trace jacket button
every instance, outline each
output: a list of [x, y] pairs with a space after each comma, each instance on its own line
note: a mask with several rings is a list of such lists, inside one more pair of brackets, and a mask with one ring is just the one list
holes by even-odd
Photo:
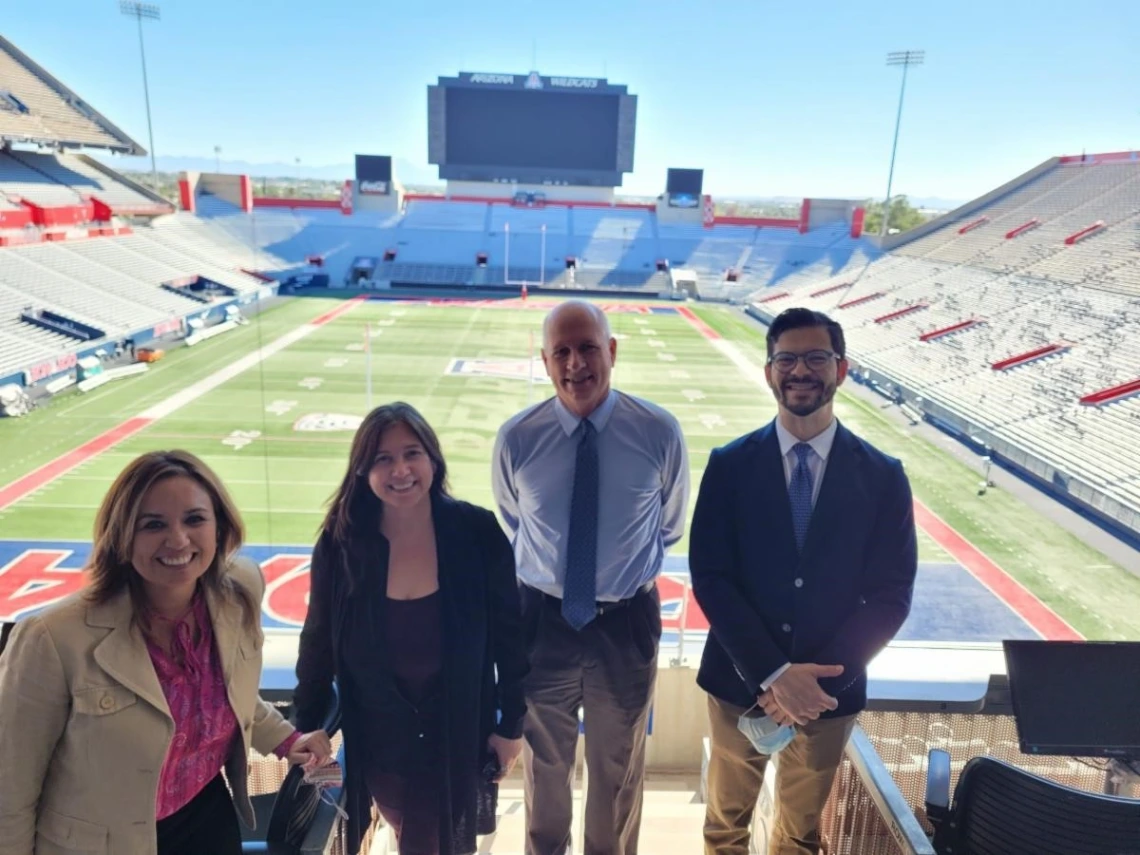
[[786, 633], [792, 632], [792, 628], [790, 624], [784, 623], [781, 628]]
[[804, 584], [804, 580], [801, 578], [797, 578], [794, 582], [795, 588], [802, 588]]
[[111, 710], [114, 706], [114, 700], [112, 696], [108, 694], [106, 694], [101, 697], [99, 704], [101, 709], [106, 710]]

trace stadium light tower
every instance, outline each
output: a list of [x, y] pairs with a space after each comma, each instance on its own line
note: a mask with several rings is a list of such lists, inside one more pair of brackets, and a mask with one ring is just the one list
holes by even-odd
[[908, 68], [913, 65], [923, 65], [925, 50], [908, 50], [887, 53], [887, 66], [902, 66], [903, 70], [889, 172], [887, 189], [881, 229], [881, 237], [885, 237], [888, 233], [893, 175], [906, 85]]
[[220, 174], [220, 156], [222, 152], [222, 147], [219, 145], [215, 145], [214, 149], [216, 164], [216, 172]]
[[153, 189], [157, 192], [158, 186], [155, 149], [153, 135], [146, 61], [143, 34], [143, 20], [160, 21], [160, 10], [157, 4], [137, 2], [133, 0], [120, 0], [120, 9], [122, 14], [136, 18], [138, 28], [140, 47], [148, 129], [148, 135], [152, 166], [152, 175]]

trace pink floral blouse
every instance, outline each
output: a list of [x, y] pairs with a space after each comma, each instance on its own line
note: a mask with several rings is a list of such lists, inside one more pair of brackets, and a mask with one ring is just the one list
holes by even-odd
[[[211, 621], [205, 598], [199, 592], [186, 616], [176, 623], [171, 657], [148, 638], [148, 650], [175, 724], [175, 732], [160, 774], [155, 817], [160, 820], [171, 815], [192, 801], [221, 770], [235, 740], [239, 738], [238, 722], [229, 702], [221, 661], [215, 644]], [[284, 757], [301, 734], [295, 732], [273, 751], [279, 757]], [[197, 642], [193, 640], [187, 618], [192, 613], [199, 631]], [[151, 620], [163, 620], [153, 615]]]

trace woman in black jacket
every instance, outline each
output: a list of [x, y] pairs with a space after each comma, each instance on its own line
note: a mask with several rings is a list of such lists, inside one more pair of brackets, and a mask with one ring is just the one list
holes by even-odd
[[528, 665], [520, 628], [520, 611], [512, 548], [492, 512], [449, 497], [446, 468], [435, 432], [411, 405], [396, 403], [378, 407], [366, 417], [354, 438], [347, 472], [327, 515], [312, 557], [309, 609], [300, 641], [295, 698], [298, 726], [315, 731], [329, 703], [334, 677], [341, 694], [349, 823], [348, 853], [356, 855], [370, 816], [369, 797], [397, 833], [400, 855], [467, 855], [476, 851], [476, 835], [494, 831], [497, 784], [518, 760], [525, 709], [522, 684]]

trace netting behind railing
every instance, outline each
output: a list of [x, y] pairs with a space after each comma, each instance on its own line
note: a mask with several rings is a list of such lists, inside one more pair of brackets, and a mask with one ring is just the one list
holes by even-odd
[[858, 720], [904, 796], [925, 828], [931, 830], [923, 807], [926, 781], [927, 755], [930, 749], [938, 748], [949, 752], [951, 759], [951, 794], [965, 762], [976, 756], [990, 756], [1067, 786], [1092, 792], [1103, 792], [1105, 777], [1104, 765], [1094, 761], [1058, 756], [1027, 756], [1020, 751], [1015, 722], [1012, 716], [1004, 715], [864, 712]]
[[878, 809], [866, 785], [858, 774], [853, 763], [846, 756], [839, 769], [829, 802], [824, 810], [821, 821], [821, 837], [826, 855], [903, 855], [909, 851], [897, 842], [890, 826]]
[[[924, 808], [928, 751], [936, 747], [947, 751], [951, 757], [951, 794], [965, 762], [976, 756], [991, 756], [1070, 787], [1102, 793], [1105, 782], [1103, 763], [1066, 757], [1028, 756], [1020, 752], [1014, 718], [1006, 715], [881, 712], [866, 711], [859, 716], [859, 725], [925, 832], [932, 833]], [[895, 840], [895, 830], [884, 820], [849, 756], [843, 761], [821, 823], [826, 852], [836, 855], [893, 855], [906, 850]]]

